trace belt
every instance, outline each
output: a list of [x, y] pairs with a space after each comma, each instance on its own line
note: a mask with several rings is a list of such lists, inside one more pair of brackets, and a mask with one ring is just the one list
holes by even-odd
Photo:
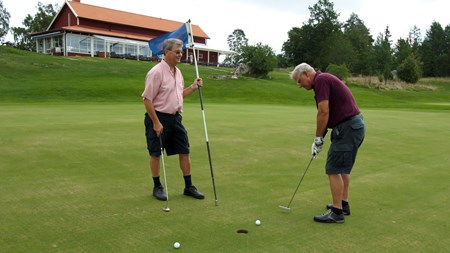
[[173, 115], [174, 116], [179, 115], [182, 113], [178, 111], [177, 111], [173, 113], [167, 113], [156, 111], [156, 113], [168, 115]]
[[353, 119], [357, 117], [361, 116], [361, 113], [356, 114], [358, 115], [351, 116], [341, 121], [337, 124], [335, 125], [337, 126], [343, 123]]

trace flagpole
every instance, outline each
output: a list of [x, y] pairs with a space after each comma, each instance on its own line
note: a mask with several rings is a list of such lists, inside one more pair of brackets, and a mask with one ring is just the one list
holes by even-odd
[[[202, 96], [201, 87], [199, 86], [198, 88], [201, 107], [202, 113], [203, 122], [207, 149], [209, 162], [212, 181], [214, 193], [215, 205], [218, 206], [218, 202], [215, 183], [213, 170], [211, 157], [210, 150], [208, 135], [204, 109]], [[195, 65], [196, 73], [197, 78], [199, 78], [199, 73], [198, 69], [196, 53], [194, 41], [193, 37], [192, 26], [190, 20], [188, 21], [189, 27], [189, 34], [191, 42], [191, 46], [193, 51], [194, 65]]]

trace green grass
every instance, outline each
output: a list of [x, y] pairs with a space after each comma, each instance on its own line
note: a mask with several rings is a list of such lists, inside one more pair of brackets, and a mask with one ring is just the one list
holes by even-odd
[[[444, 252], [450, 242], [447, 234], [450, 224], [443, 218], [449, 215], [448, 154], [450, 143], [441, 140], [449, 134], [450, 120], [447, 112], [414, 112], [395, 110], [364, 110], [368, 127], [366, 140], [360, 152], [354, 172], [351, 193], [352, 214], [343, 225], [314, 224], [311, 217], [324, 211], [324, 205], [330, 201], [327, 179], [324, 173], [325, 154], [321, 154], [313, 163], [292, 205], [292, 213], [285, 213], [277, 207], [287, 204], [309, 159], [311, 136], [314, 129], [314, 108], [293, 106], [209, 104], [206, 110], [219, 205], [215, 208], [200, 111], [197, 106], [188, 104], [184, 116], [192, 147], [193, 181], [207, 195], [206, 200], [200, 201], [182, 196], [183, 184], [176, 157], [166, 157], [171, 213], [162, 213], [163, 202], [153, 199], [150, 195], [152, 185], [148, 165], [142, 122], [142, 105], [134, 103], [115, 103], [111, 104], [58, 104], [5, 105], [0, 108], [0, 175], [1, 194], [0, 207], [0, 246], [3, 252], [170, 252], [175, 241], [181, 242], [183, 252], [326, 252], [332, 247], [337, 251], [368, 252]], [[235, 232], [239, 229], [247, 229], [250, 234], [240, 235]], [[258, 228], [253, 224], [259, 218], [263, 223]]]
[[[0, 46], [0, 99], [0, 103], [61, 102], [131, 102], [140, 101], [140, 96], [143, 90], [145, 76], [147, 72], [155, 63], [126, 60], [83, 57], [55, 57], [17, 50]], [[221, 68], [199, 66], [199, 72], [205, 81], [205, 87], [202, 92], [209, 103], [258, 104], [284, 104], [313, 106], [314, 101], [312, 92], [307, 92], [299, 89], [293, 81], [289, 79], [288, 71], [278, 70], [270, 73], [271, 79], [257, 79], [245, 77], [234, 79], [217, 80], [211, 77], [227, 74], [233, 70]], [[450, 110], [449, 100], [450, 96], [450, 79], [423, 79], [420, 83], [432, 85], [438, 89], [434, 91], [387, 91], [355, 85], [350, 86], [357, 99], [358, 105], [363, 108], [396, 108], [417, 109]], [[192, 65], [179, 64], [180, 68], [183, 72], [186, 83], [190, 84], [195, 77], [195, 69]], [[186, 99], [186, 103], [198, 102], [198, 96], [192, 96]]]
[[[315, 111], [313, 94], [297, 88], [287, 77], [287, 72], [273, 71], [271, 80], [241, 79], [213, 80], [208, 77], [225, 73], [220, 69], [201, 67], [200, 72], [206, 81], [203, 91], [206, 117], [219, 203], [215, 208], [198, 94], [186, 99], [183, 121], [189, 132], [194, 183], [207, 197], [201, 201], [182, 196], [183, 181], [176, 157], [166, 157], [171, 213], [162, 212], [165, 203], [151, 197], [152, 185], [144, 136], [143, 116], [144, 108], [140, 100], [145, 75], [152, 63], [109, 59], [52, 57], [0, 47], [0, 252], [291, 252], [412, 252], [445, 252], [450, 242], [448, 235], [450, 207], [448, 203], [449, 154], [450, 92], [448, 79], [423, 79], [439, 89], [435, 91], [385, 91], [354, 85], [350, 86], [363, 112], [367, 126], [367, 134], [352, 175], [351, 198], [352, 213], [341, 226], [314, 223], [311, 217], [324, 211], [324, 205], [330, 201], [328, 181], [324, 173], [325, 153], [320, 155], [312, 164], [292, 205], [292, 213], [283, 212], [277, 205], [287, 205], [310, 158], [310, 146], [315, 127]], [[180, 65], [187, 81], [194, 78], [193, 66]], [[248, 229], [248, 235], [237, 235], [237, 229]], [[171, 247], [176, 240], [182, 244], [178, 251]], [[259, 228], [253, 224], [257, 218], [263, 222]], [[327, 137], [325, 148], [330, 144]]]

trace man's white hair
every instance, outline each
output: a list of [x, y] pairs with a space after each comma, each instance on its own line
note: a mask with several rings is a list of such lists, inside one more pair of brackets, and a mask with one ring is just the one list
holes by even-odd
[[290, 74], [290, 78], [294, 80], [299, 77], [302, 73], [307, 72], [315, 72], [315, 71], [309, 64], [305, 63], [300, 63], [302, 64], [297, 65], [294, 69]]

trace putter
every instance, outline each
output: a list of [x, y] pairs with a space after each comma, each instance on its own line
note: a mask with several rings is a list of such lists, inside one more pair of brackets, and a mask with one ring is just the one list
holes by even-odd
[[169, 196], [167, 183], [166, 174], [165, 166], [164, 161], [163, 145], [162, 142], [162, 137], [161, 133], [159, 137], [160, 143], [161, 157], [163, 172], [164, 176], [164, 180], [166, 192], [167, 197], [166, 201], [166, 205], [162, 210], [165, 212], [170, 212], [170, 208], [168, 206]]
[[278, 207], [285, 211], [290, 211], [290, 206], [300, 186], [312, 162], [315, 157], [316, 156], [312, 156], [312, 157], [303, 174], [291, 199], [290, 200], [289, 204], [287, 206], [283, 206], [281, 205]]

